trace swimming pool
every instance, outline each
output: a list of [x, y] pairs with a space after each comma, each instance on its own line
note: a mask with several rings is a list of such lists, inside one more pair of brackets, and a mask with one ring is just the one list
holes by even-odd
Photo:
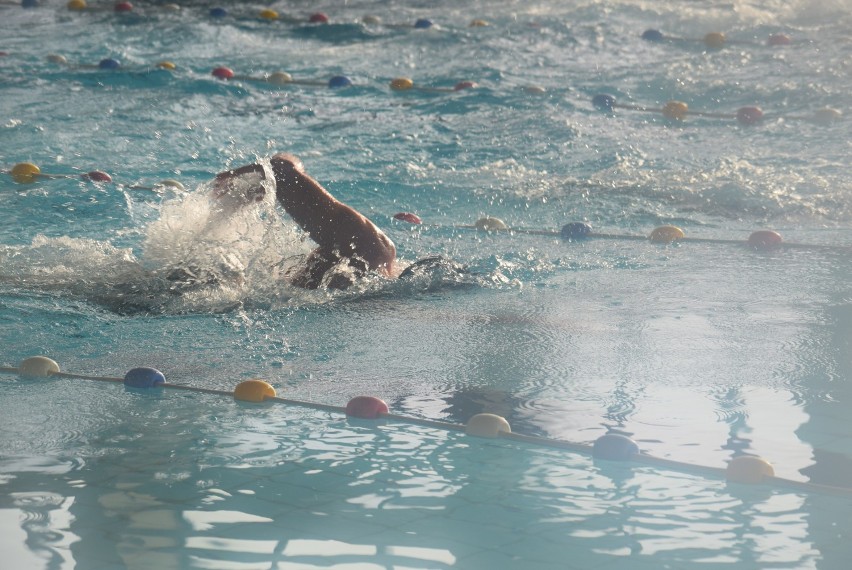
[[[848, 108], [848, 15], [841, 4], [764, 2], [720, 8], [709, 2], [465, 3], [228, 4], [226, 17], [211, 16], [212, 3], [138, 4], [129, 12], [70, 10], [62, 3], [2, 7], [2, 168], [32, 161], [46, 174], [73, 175], [21, 184], [0, 176], [0, 330], [6, 367], [43, 353], [71, 372], [115, 377], [136, 366], [156, 366], [175, 384], [228, 391], [245, 378], [264, 378], [284, 397], [338, 406], [361, 394], [381, 397], [397, 415], [462, 424], [482, 411], [505, 416], [515, 432], [588, 445], [610, 431], [630, 436], [649, 456], [720, 468], [736, 455], [766, 457], [781, 478], [823, 485], [852, 487], [852, 448], [846, 416], [852, 335], [847, 118], [820, 122], [819, 110]], [[700, 473], [632, 462], [616, 463], [514, 441], [484, 440], [417, 424], [348, 422], [341, 414], [281, 406], [252, 406], [212, 395], [167, 391], [153, 395], [75, 379], [32, 380], [2, 375], [3, 548], [23, 567], [451, 567], [743, 567], [842, 568], [849, 555], [848, 498], [771, 485], [743, 488]], [[275, 267], [308, 248], [291, 224], [267, 203], [235, 220], [214, 220], [198, 188], [221, 170], [276, 151], [292, 150], [334, 194], [366, 213], [393, 238], [404, 264], [437, 253], [467, 265], [476, 277], [460, 283], [438, 274], [400, 283], [371, 278], [348, 292], [296, 291], [282, 283]], [[150, 274], [186, 255], [238, 268], [244, 282], [174, 296]], [[563, 240], [559, 228], [583, 220], [597, 233], [641, 238]], [[751, 248], [744, 241], [761, 228], [776, 230], [797, 247]], [[653, 243], [643, 238], [660, 225], [676, 225], [697, 242]], [[496, 216], [518, 231], [479, 232], [469, 227], [484, 216]], [[693, 112], [680, 122], [657, 111], [676, 99]], [[736, 120], [737, 110], [756, 105], [765, 113], [759, 125]], [[95, 183], [79, 176], [96, 169], [110, 173], [113, 183]], [[282, 70], [297, 80], [283, 85], [260, 79]], [[210, 74], [224, 65], [243, 79], [221, 81]], [[706, 33], [726, 32], [721, 50], [707, 45]], [[610, 112], [592, 104], [600, 93], [616, 98]], [[394, 91], [389, 82], [410, 77], [416, 88]], [[397, 212], [415, 212], [423, 225], [393, 219]], [[328, 25], [304, 22], [319, 10], [329, 14]], [[793, 43], [769, 47], [766, 39], [781, 33]], [[662, 42], [640, 38], [652, 27], [665, 34]], [[327, 87], [336, 75], [350, 78], [350, 87]], [[278, 11], [279, 20], [258, 17], [264, 7]], [[97, 67], [105, 58], [120, 62], [118, 70]], [[178, 179], [187, 190], [158, 182]]]

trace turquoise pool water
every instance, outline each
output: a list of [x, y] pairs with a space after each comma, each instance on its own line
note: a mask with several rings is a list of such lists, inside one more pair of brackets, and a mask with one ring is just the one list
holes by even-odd
[[[612, 431], [630, 436], [647, 455], [718, 468], [741, 453], [765, 457], [781, 478], [824, 485], [852, 487], [852, 440], [845, 411], [851, 399], [852, 294], [849, 289], [852, 204], [848, 175], [849, 16], [843, 3], [636, 2], [288, 3], [270, 7], [299, 21], [260, 19], [261, 4], [228, 3], [229, 17], [211, 18], [212, 3], [137, 4], [131, 13], [68, 10], [62, 2], [0, 7], [1, 168], [32, 161], [46, 174], [73, 175], [22, 184], [0, 175], [0, 333], [5, 367], [43, 353], [71, 372], [119, 377], [132, 366], [156, 366], [173, 383], [227, 391], [246, 378], [265, 378], [285, 397], [340, 406], [358, 394], [381, 396], [396, 414], [462, 423], [481, 411], [505, 416], [515, 432], [587, 444]], [[349, 423], [339, 415], [170, 391], [154, 396], [76, 379], [27, 380], [0, 376], [3, 551], [25, 568], [286, 568], [290, 567], [545, 568], [843, 568], [849, 556], [849, 499], [773, 486], [741, 487], [693, 473], [593, 460], [584, 455], [394, 423]], [[436, 273], [403, 283], [370, 278], [347, 292], [296, 291], [281, 280], [281, 268], [310, 249], [282, 213], [266, 202], [233, 218], [216, 218], [203, 190], [215, 173], [277, 150], [291, 150], [337, 196], [368, 214], [395, 242], [403, 265], [437, 253], [467, 265], [475, 275], [461, 283]], [[646, 236], [658, 225], [677, 225], [691, 238], [738, 241], [665, 243], [601, 238], [569, 242], [558, 237], [563, 223], [583, 220], [599, 233]], [[163, 286], [162, 272], [185, 260], [235, 278], [179, 295]], [[672, 99], [695, 111], [682, 122], [624, 106], [602, 112], [591, 100], [603, 92], [621, 104], [659, 109]], [[743, 242], [758, 229], [776, 229], [787, 242], [819, 247], [752, 249]], [[487, 214], [524, 231], [488, 233], [465, 228]], [[764, 121], [748, 126], [728, 116], [749, 105], [763, 109]], [[440, 91], [393, 91], [388, 83], [399, 76]], [[319, 85], [255, 81], [278, 70]], [[691, 41], [645, 42], [641, 33], [650, 28]], [[712, 50], [700, 39], [713, 30], [727, 33], [727, 45]], [[95, 169], [110, 173], [113, 183], [95, 184], [78, 176]], [[252, 79], [218, 80], [210, 72], [220, 65]], [[415, 212], [425, 221], [420, 227], [393, 219], [397, 212]], [[329, 14], [327, 26], [303, 22], [317, 10]], [[354, 85], [332, 90], [325, 82], [342, 74]], [[830, 122], [816, 120], [824, 107], [845, 112]], [[773, 33], [791, 37], [790, 45], [767, 46]], [[105, 57], [121, 61], [119, 70], [96, 68]], [[428, 30], [412, 27], [419, 17], [435, 22]], [[185, 192], [157, 182], [178, 179]], [[451, 91], [462, 80], [478, 87]]]
[[686, 473], [596, 460], [577, 454], [392, 422], [381, 424], [292, 407], [239, 404], [225, 397], [170, 392], [151, 396], [114, 385], [52, 381], [1, 383], [4, 415], [24, 407], [32, 413], [6, 431], [3, 465], [4, 503], [0, 509], [4, 549], [21, 567], [158, 568], [305, 568], [309, 567], [524, 568], [796, 567], [836, 565], [842, 533], [834, 526], [848, 515], [848, 499], [735, 485]]

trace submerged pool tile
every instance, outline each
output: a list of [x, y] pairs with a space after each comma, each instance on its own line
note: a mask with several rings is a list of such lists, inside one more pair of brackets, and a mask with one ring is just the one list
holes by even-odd
[[574, 570], [570, 563], [563, 560], [556, 566], [550, 562], [538, 562], [522, 558], [522, 557], [493, 550], [485, 550], [466, 556], [460, 558], [455, 566], [460, 569], [485, 570], [508, 569], [539, 570]]
[[[225, 491], [232, 495], [256, 493], [256, 487], [268, 486], [271, 475], [263, 473], [256, 469], [247, 469], [214, 467], [202, 470], [200, 474], [201, 478], [196, 482], [198, 486], [204, 489], [217, 488]], [[283, 470], [279, 470], [274, 474], [280, 476]]]
[[427, 509], [396, 505], [390, 502], [386, 502], [375, 508], [363, 508], [357, 505], [350, 505], [354, 508], [346, 509], [353, 516], [359, 516], [371, 521], [379, 522], [392, 528], [403, 527], [408, 524], [412, 524], [419, 520], [423, 520], [435, 517], [441, 517], [445, 515], [445, 509]]
[[271, 501], [261, 494], [246, 495], [242, 494], [236, 494], [229, 497], [216, 496], [218, 500], [214, 501], [201, 501], [192, 508], [193, 511], [213, 512], [218, 511], [234, 511], [248, 514], [252, 516], [274, 521], [285, 516], [295, 509], [289, 506], [276, 501]]
[[286, 558], [292, 563], [301, 563], [305, 569], [310, 563], [322, 567], [333, 566], [337, 563], [361, 564], [383, 568], [424, 568], [464, 567], [458, 565], [461, 558], [475, 554], [480, 551], [452, 541], [432, 542], [423, 543], [419, 538], [415, 541], [406, 542], [406, 538], [398, 534], [391, 534], [373, 542], [367, 538], [352, 540], [307, 538], [293, 538], [285, 542], [278, 554], [282, 559]]
[[281, 542], [277, 540], [261, 539], [245, 539], [227, 538], [219, 536], [191, 536], [186, 538], [183, 547], [191, 551], [218, 551], [229, 553], [228, 557], [235, 557], [240, 554], [265, 555], [271, 555], [278, 547]]
[[338, 540], [296, 539], [287, 540], [280, 552], [284, 557], [296, 558], [303, 557], [319, 557], [331, 561], [336, 557], [344, 557], [356, 559], [374, 557], [378, 552], [376, 545], [350, 542]]
[[76, 562], [86, 561], [86, 566], [96, 567], [101, 564], [104, 568], [119, 567], [124, 567], [124, 562], [119, 550], [120, 534], [110, 530], [108, 525], [98, 526], [85, 526], [77, 525], [74, 530], [79, 539], [69, 547]]
[[310, 521], [310, 525], [300, 524], [297, 532], [306, 537], [315, 536], [347, 542], [362, 542], [371, 537], [375, 538], [374, 542], [382, 543], [382, 537], [394, 531], [393, 527], [373, 519], [368, 519], [358, 513], [348, 512], [341, 512], [330, 509], [321, 513], [310, 513], [306, 515], [301, 515], [300, 521]]
[[450, 515], [454, 520], [471, 523], [473, 525], [482, 524], [487, 520], [486, 526], [495, 532], [506, 533], [523, 532], [527, 518], [523, 510], [512, 509], [498, 503], [468, 503], [453, 506]]
[[594, 552], [580, 541], [569, 540], [561, 541], [554, 541], [532, 535], [525, 535], [517, 541], [509, 545], [499, 545], [495, 550], [505, 555], [523, 560], [524, 568], [528, 564], [551, 564], [555, 561], [559, 561], [560, 568], [582, 570], [592, 570], [605, 567], [613, 562], [613, 556]]
[[433, 540], [443, 540], [447, 539], [481, 549], [493, 549], [500, 545], [513, 544], [520, 539], [506, 528], [493, 525], [485, 521], [481, 521], [477, 524], [472, 524], [468, 521], [464, 521], [443, 516], [434, 516], [414, 521], [410, 529], [417, 534]]
[[165, 570], [182, 570], [187, 568], [187, 553], [183, 546], [158, 549], [147, 548], [128, 549], [122, 556], [124, 568], [155, 568]]
[[299, 469], [294, 469], [288, 473], [277, 474], [271, 477], [269, 481], [282, 486], [290, 486], [303, 488], [319, 493], [326, 493], [343, 494], [345, 489], [356, 480], [352, 477], [321, 467], [312, 468], [308, 465], [302, 464]]
[[285, 510], [320, 509], [325, 505], [332, 503], [342, 502], [346, 496], [328, 492], [319, 492], [315, 489], [273, 482], [255, 487], [256, 497], [261, 500], [277, 504]]
[[349, 520], [343, 518], [331, 508], [319, 508], [315, 510], [305, 510], [295, 509], [276, 518], [272, 525], [279, 529], [283, 536], [305, 538], [318, 537], [326, 539], [334, 538], [344, 540], [362, 536], [366, 534], [373, 534], [384, 531], [385, 527], [366, 521], [358, 521], [359, 525], [343, 522]]
[[[429, 552], [438, 553], [449, 553], [455, 558], [457, 562], [464, 558], [484, 551], [483, 548], [445, 537], [434, 537], [420, 531], [414, 532], [400, 529], [400, 532], [390, 534], [387, 538], [383, 538], [381, 543], [387, 545], [396, 545], [403, 550], [410, 549], [423, 549]], [[418, 529], [417, 525], [413, 525], [412, 529]]]

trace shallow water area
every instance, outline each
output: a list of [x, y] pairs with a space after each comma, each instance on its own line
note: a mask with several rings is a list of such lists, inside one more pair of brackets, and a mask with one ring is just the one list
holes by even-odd
[[[342, 407], [359, 394], [381, 397], [397, 415], [462, 424], [479, 412], [503, 415], [515, 432], [588, 445], [609, 432], [627, 435], [649, 456], [720, 469], [740, 454], [764, 457], [781, 479], [852, 489], [852, 446], [847, 417], [852, 373], [852, 189], [849, 182], [849, 6], [843, 2], [625, 2], [373, 2], [273, 4], [278, 20], [259, 18], [262, 5], [229, 2], [226, 17], [212, 17], [210, 3], [134, 3], [133, 11], [68, 10], [62, 2], [0, 6], [0, 196], [0, 365], [13, 367], [36, 353], [52, 357], [65, 372], [117, 377], [136, 366], [155, 366], [173, 384], [229, 392], [242, 380], [262, 377], [286, 398]], [[850, 554], [848, 496], [779, 485], [738, 486], [695, 470], [596, 460], [584, 454], [397, 422], [348, 421], [340, 414], [167, 389], [152, 394], [81, 379], [28, 380], [7, 374], [0, 377], [1, 547], [27, 568], [286, 568], [290, 567], [545, 568], [843, 568]], [[313, 245], [274, 200], [274, 184], [242, 178], [222, 194], [215, 174], [288, 151], [337, 197], [370, 217], [396, 244], [400, 269], [437, 255], [465, 267], [439, 266], [399, 280], [371, 274], [347, 290], [301, 290], [287, 282]], [[559, 229], [575, 220], [589, 223], [596, 238], [565, 240]], [[783, 245], [752, 248], [748, 236], [764, 228], [781, 233]], [[8, 171], [19, 162], [34, 162], [45, 176], [21, 183]], [[651, 231], [666, 224], [683, 229], [686, 240], [652, 243]], [[510, 231], [479, 231], [473, 226], [486, 215], [506, 221]], [[764, 114], [756, 125], [736, 120], [737, 110], [756, 105]], [[669, 100], [688, 104], [682, 121], [662, 114]], [[599, 93], [616, 98], [610, 112], [592, 104]], [[411, 77], [413, 89], [391, 89], [392, 78]], [[707, 45], [708, 32], [725, 32], [724, 46]], [[111, 174], [108, 184], [80, 176], [96, 170]], [[422, 217], [420, 226], [393, 217], [403, 211]], [[642, 40], [647, 29], [659, 29], [666, 41]], [[230, 81], [211, 75], [222, 65], [234, 70]], [[107, 57], [120, 63], [115, 70], [98, 66]], [[329, 24], [307, 21], [322, 10]], [[791, 43], [768, 45], [780, 33]], [[271, 81], [282, 70], [292, 82]], [[351, 86], [330, 87], [342, 75]]]
[[[743, 557], [756, 564], [808, 567], [817, 558], [817, 546], [801, 535], [815, 523], [804, 516], [803, 507], [819, 509], [823, 517], [842, 517], [849, 501], [732, 485], [681, 472], [618, 464], [536, 446], [474, 438], [438, 429], [387, 422], [343, 419], [341, 415], [282, 406], [238, 404], [218, 396], [164, 392], [151, 394], [110, 384], [18, 381], [2, 383], [4, 413], [22, 405], [39, 411], [7, 431], [2, 450], [4, 503], [0, 517], [7, 554], [30, 566], [73, 567], [74, 561], [92, 568], [151, 567], [185, 568], [322, 567], [326, 565], [483, 568], [510, 567], [521, 560], [530, 567], [550, 568], [566, 551], [573, 553], [568, 568], [679, 566], [693, 564], [733, 564]], [[92, 403], [89, 409], [76, 408], [74, 419], [58, 410], [83, 398]], [[38, 447], [26, 446], [32, 429], [40, 432]], [[663, 496], [670, 502], [668, 512], [659, 509]], [[27, 535], [26, 551], [15, 539]], [[46, 386], [52, 392], [49, 404], [43, 396]]]

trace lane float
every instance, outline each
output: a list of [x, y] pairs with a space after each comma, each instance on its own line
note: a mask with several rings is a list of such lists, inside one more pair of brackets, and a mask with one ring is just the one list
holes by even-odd
[[[798, 115], [766, 114], [759, 106], [751, 105], [741, 107], [734, 112], [712, 112], [691, 109], [685, 101], [669, 100], [661, 107], [619, 102], [614, 95], [604, 93], [593, 95], [591, 102], [596, 109], [610, 113], [621, 110], [658, 114], [675, 123], [684, 122], [690, 117], [730, 120], [746, 126], [756, 125], [768, 119], [803, 120], [827, 126], [843, 119], [842, 111], [827, 106], [818, 109], [810, 115]], [[226, 81], [244, 81], [281, 86], [292, 85], [322, 87], [334, 89], [352, 86], [354, 81], [344, 75], [334, 76], [327, 80], [307, 79], [297, 79], [285, 71], [277, 71], [256, 76], [238, 73], [228, 66], [217, 66], [209, 72], [215, 78]], [[450, 93], [479, 88], [478, 84], [471, 80], [458, 81], [453, 87], [437, 87], [418, 85], [410, 77], [395, 77], [387, 83], [392, 92]], [[104, 58], [97, 65], [81, 64], [70, 64], [65, 56], [58, 54], [48, 54], [47, 59], [52, 63], [75, 69], [98, 69], [108, 71], [127, 70], [118, 59]], [[177, 69], [176, 63], [169, 61], [160, 61], [152, 66], [157, 69], [172, 71]], [[532, 85], [523, 87], [525, 94], [544, 95], [547, 91], [543, 87]]]
[[755, 230], [745, 240], [714, 238], [687, 237], [683, 229], [672, 225], [663, 225], [655, 228], [647, 235], [603, 233], [593, 231], [591, 225], [586, 222], [568, 222], [559, 231], [511, 227], [502, 219], [490, 216], [481, 217], [473, 224], [444, 225], [436, 224], [424, 224], [420, 217], [410, 212], [400, 212], [393, 215], [393, 219], [419, 226], [426, 229], [472, 230], [479, 232], [536, 235], [550, 237], [558, 237], [565, 241], [581, 241], [587, 239], [600, 239], [642, 241], [659, 244], [691, 243], [708, 243], [746, 246], [753, 249], [769, 250], [779, 248], [824, 250], [845, 252], [852, 251], [852, 245], [828, 245], [786, 242], [778, 231], [771, 230]]
[[[32, 184], [42, 180], [63, 179], [74, 179], [78, 178], [92, 182], [105, 184], [114, 182], [112, 176], [105, 171], [97, 169], [77, 174], [63, 173], [44, 173], [39, 166], [31, 162], [22, 162], [15, 165], [7, 171], [0, 171], [9, 174], [15, 183], [25, 185]], [[159, 191], [168, 188], [179, 191], [186, 191], [185, 186], [179, 181], [172, 179], [164, 179], [151, 186], [135, 185], [129, 185], [125, 188], [132, 189]]]
[[232, 394], [236, 400], [259, 403], [269, 398], [273, 398], [277, 395], [275, 389], [268, 383], [259, 379], [252, 379], [239, 383]]
[[133, 388], [153, 388], [165, 384], [166, 379], [162, 372], [156, 369], [148, 367], [138, 367], [130, 370], [126, 373], [123, 379], [125, 386]]
[[415, 214], [410, 212], [401, 212], [393, 215], [394, 219], [402, 221], [407, 222], [414, 225], [418, 225], [422, 224], [421, 218]]
[[77, 175], [75, 174], [50, 174], [42, 172], [39, 166], [30, 162], [23, 162], [15, 165], [7, 171], [14, 181], [19, 184], [31, 184], [43, 179], [81, 178], [95, 182], [107, 183], [113, 181], [110, 175], [100, 170], [94, 170]]
[[726, 36], [723, 32], [713, 31], [706, 34], [701, 38], [686, 38], [664, 34], [660, 30], [651, 28], [646, 30], [641, 34], [641, 38], [646, 41], [656, 43], [687, 44], [703, 44], [708, 48], [715, 50], [719, 50], [728, 45], [748, 45], [755, 46], [764, 45], [772, 47], [787, 46], [794, 43], [791, 37], [782, 33], [772, 33], [763, 44], [754, 41], [746, 40], [732, 40]]
[[400, 92], [409, 91], [415, 91], [429, 93], [451, 93], [469, 89], [473, 89], [479, 86], [475, 82], [467, 80], [458, 82], [451, 88], [429, 87], [416, 85], [411, 78], [404, 77], [393, 78], [388, 84], [392, 91]]
[[776, 476], [772, 464], [764, 458], [751, 455], [741, 455], [730, 460], [724, 468], [694, 464], [653, 456], [641, 451], [637, 443], [627, 435], [611, 432], [598, 437], [592, 444], [580, 443], [513, 432], [509, 422], [502, 416], [490, 412], [473, 415], [464, 425], [390, 413], [387, 403], [375, 396], [361, 395], [351, 398], [344, 407], [279, 397], [271, 383], [260, 379], [251, 379], [239, 383], [232, 392], [228, 391], [168, 383], [164, 374], [155, 368], [139, 367], [131, 369], [122, 378], [61, 372], [59, 364], [54, 360], [45, 356], [34, 356], [25, 359], [16, 367], [0, 367], [0, 374], [17, 375], [28, 382], [54, 378], [88, 380], [122, 384], [129, 389], [143, 391], [164, 389], [185, 391], [229, 397], [236, 401], [254, 404], [285, 404], [340, 414], [360, 420], [388, 420], [460, 433], [476, 438], [503, 439], [521, 443], [585, 454], [595, 460], [645, 464], [660, 468], [689, 472], [724, 480], [730, 483], [750, 485], [771, 485], [794, 490], [848, 497], [852, 495], [852, 487], [838, 487], [790, 480]]
[[[510, 227], [504, 220], [491, 216], [482, 216], [474, 224], [448, 226], [423, 224], [421, 217], [412, 212], [398, 212], [391, 217], [399, 221], [427, 228], [462, 230], [474, 230], [491, 233], [511, 233], [557, 237], [567, 241], [577, 241], [591, 238], [629, 240], [646, 240], [652, 243], [665, 244], [685, 242], [747, 245], [753, 249], [798, 248], [849, 251], [852, 246], [836, 246], [785, 242], [781, 234], [773, 230], [759, 230], [752, 232], [746, 240], [687, 237], [682, 229], [676, 226], [666, 225], [657, 227], [647, 236], [624, 234], [601, 233], [592, 231], [591, 225], [585, 222], [572, 222], [565, 224], [559, 231]], [[93, 170], [79, 174], [47, 174], [42, 172], [39, 166], [31, 162], [16, 163], [8, 172], [13, 181], [19, 184], [32, 184], [43, 179], [81, 178], [96, 183], [113, 183], [112, 176], [101, 170]], [[185, 191], [184, 185], [177, 180], [164, 179], [152, 186], [130, 185], [129, 189], [152, 190], [160, 190], [169, 188], [179, 191]]]
[[228, 81], [232, 80], [237, 81], [245, 81], [263, 83], [267, 83], [275, 85], [292, 85], [322, 87], [326, 87], [332, 89], [336, 89], [353, 86], [353, 82], [348, 76], [342, 75], [333, 76], [329, 80], [325, 81], [308, 79], [295, 79], [290, 73], [283, 71], [277, 71], [260, 76], [244, 75], [235, 73], [233, 69], [223, 66], [214, 68], [210, 74], [220, 80]]
[[177, 70], [177, 65], [173, 62], [166, 60], [160, 61], [150, 66], [138, 66], [131, 68], [126, 67], [117, 59], [109, 57], [101, 59], [97, 64], [88, 64], [72, 63], [62, 54], [51, 53], [46, 56], [46, 60], [53, 64], [63, 66], [75, 70], [79, 69], [84, 70], [127, 71], [142, 73], [149, 71], [153, 68], [171, 71]]
[[[617, 109], [659, 114], [672, 121], [682, 122], [690, 116], [706, 118], [735, 120], [744, 125], [754, 125], [762, 122], [765, 118], [764, 112], [757, 106], [743, 106], [733, 113], [726, 113], [699, 111], [691, 110], [685, 102], [673, 100], [669, 101], [662, 107], [652, 107], [641, 105], [619, 103], [613, 95], [602, 93], [592, 96], [592, 105], [599, 110], [607, 112], [613, 112]], [[828, 107], [816, 110], [812, 116], [780, 115], [771, 115], [770, 118], [780, 118], [796, 120], [806, 120], [821, 124], [827, 124], [839, 121], [842, 117], [842, 113], [838, 110]]]

